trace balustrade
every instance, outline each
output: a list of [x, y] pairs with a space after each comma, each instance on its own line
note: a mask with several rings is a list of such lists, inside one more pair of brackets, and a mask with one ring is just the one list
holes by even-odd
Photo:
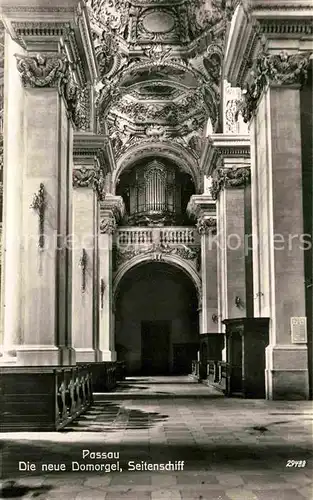
[[192, 371], [191, 373], [192, 377], [199, 379], [200, 375], [200, 362], [196, 360], [193, 360], [192, 363]]
[[128, 229], [122, 228], [117, 231], [116, 236], [116, 241], [118, 246], [136, 245], [147, 244], [153, 244], [153, 237], [152, 230], [144, 228], [140, 229]]
[[207, 365], [207, 380], [208, 384], [221, 391], [226, 394], [228, 394], [229, 381], [230, 377], [231, 369], [231, 365], [224, 361], [208, 360]]
[[140, 245], [149, 245], [153, 244], [160, 245], [200, 245], [200, 239], [196, 229], [192, 227], [146, 228], [130, 228], [122, 227], [117, 230], [115, 238], [116, 244], [117, 246]]
[[[119, 371], [117, 362], [112, 362], [107, 361], [103, 362], [94, 362], [90, 365], [90, 369], [92, 374], [92, 392], [106, 392], [114, 390], [117, 384], [117, 380], [120, 380], [120, 374], [122, 373], [122, 369], [123, 365], [121, 365], [120, 373]], [[83, 363], [77, 363], [79, 366]]]

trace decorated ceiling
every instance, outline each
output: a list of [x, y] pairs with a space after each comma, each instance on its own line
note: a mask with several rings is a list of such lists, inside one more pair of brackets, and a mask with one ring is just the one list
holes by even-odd
[[152, 142], [173, 143], [186, 147], [197, 162], [200, 158], [206, 125], [210, 119], [213, 130], [217, 131], [220, 125], [220, 104], [221, 70], [227, 23], [231, 15], [231, 0], [88, 0], [87, 4], [101, 78], [97, 85], [96, 103], [98, 116], [98, 132], [109, 133], [116, 160], [133, 145]]

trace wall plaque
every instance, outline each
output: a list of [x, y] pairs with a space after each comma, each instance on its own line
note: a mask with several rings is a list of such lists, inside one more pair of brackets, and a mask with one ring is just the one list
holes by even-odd
[[306, 343], [307, 341], [307, 318], [305, 317], [291, 317], [290, 322], [291, 320], [291, 335], [292, 343]]

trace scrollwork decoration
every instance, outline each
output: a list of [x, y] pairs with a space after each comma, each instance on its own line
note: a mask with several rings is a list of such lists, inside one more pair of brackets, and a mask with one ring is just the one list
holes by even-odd
[[183, 244], [172, 246], [168, 244], [160, 243], [154, 243], [148, 247], [128, 249], [122, 250], [116, 249], [115, 258], [115, 263], [116, 267], [120, 266], [122, 263], [135, 257], [138, 255], [152, 254], [156, 260], [162, 260], [163, 255], [175, 255], [185, 260], [194, 261], [198, 270], [199, 265], [200, 253], [200, 249], [197, 247], [189, 247]]
[[97, 194], [99, 201], [103, 201], [105, 197], [105, 177], [102, 170], [100, 170], [97, 174], [94, 179], [94, 186], [93, 184], [94, 189]]
[[212, 313], [212, 319], [213, 323], [216, 323], [214, 324], [218, 323], [218, 315], [214, 313], [213, 315]]
[[39, 240], [38, 245], [41, 250], [42, 248], [43, 250], [45, 241], [44, 236], [44, 231], [45, 211], [46, 205], [44, 184], [42, 183], [41, 183], [38, 191], [39, 192], [34, 194], [32, 204], [31, 202], [30, 208], [38, 212], [39, 220]]
[[100, 233], [103, 234], [110, 234], [110, 235], [114, 234], [115, 231], [117, 226], [116, 220], [113, 218], [107, 218], [109, 219], [104, 219], [100, 221]]

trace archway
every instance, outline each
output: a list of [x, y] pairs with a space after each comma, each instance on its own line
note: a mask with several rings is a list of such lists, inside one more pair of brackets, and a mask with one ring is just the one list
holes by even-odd
[[118, 359], [126, 362], [127, 371], [128, 375], [140, 374], [149, 375], [186, 374], [191, 372], [191, 361], [196, 358], [199, 345], [199, 327], [197, 291], [193, 282], [183, 271], [172, 265], [164, 262], [147, 262], [134, 267], [127, 271], [119, 283], [115, 300], [115, 339]]

